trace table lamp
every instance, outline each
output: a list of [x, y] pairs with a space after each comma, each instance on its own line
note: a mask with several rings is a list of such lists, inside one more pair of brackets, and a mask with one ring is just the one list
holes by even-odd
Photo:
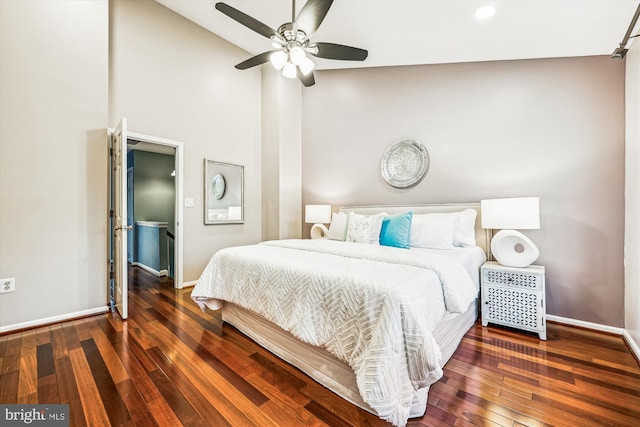
[[533, 263], [540, 255], [538, 248], [531, 240], [515, 229], [540, 229], [539, 208], [539, 197], [533, 197], [516, 198], [490, 199], [481, 201], [482, 223], [482, 228], [489, 229], [499, 229], [500, 231], [493, 236], [491, 243], [491, 251], [495, 259], [502, 265], [514, 267], [525, 267]]
[[331, 205], [305, 205], [305, 223], [313, 223], [310, 233], [311, 239], [322, 238], [327, 238], [328, 230], [324, 224], [331, 223]]

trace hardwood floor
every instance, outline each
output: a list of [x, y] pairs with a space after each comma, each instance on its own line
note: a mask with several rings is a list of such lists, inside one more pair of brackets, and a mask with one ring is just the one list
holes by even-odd
[[[166, 279], [159, 280], [134, 267], [130, 274], [130, 319], [124, 322], [112, 313], [0, 336], [0, 403], [70, 403], [70, 426], [181, 426], [381, 426], [387, 424], [376, 417], [349, 404], [266, 351], [228, 325], [222, 326], [217, 312], [202, 313], [189, 297], [190, 289], [175, 291]], [[640, 426], [640, 368], [621, 338], [553, 324], [548, 325], [548, 341], [539, 341], [536, 336], [476, 324], [466, 335], [459, 348], [444, 369], [444, 377], [431, 388], [426, 416], [409, 421], [409, 426]]]

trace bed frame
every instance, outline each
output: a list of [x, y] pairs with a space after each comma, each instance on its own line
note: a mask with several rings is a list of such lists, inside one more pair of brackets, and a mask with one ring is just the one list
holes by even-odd
[[[358, 391], [354, 373], [347, 364], [337, 359], [327, 351], [300, 341], [283, 329], [255, 314], [236, 305], [225, 302], [222, 311], [222, 319], [277, 356], [296, 367], [315, 380], [348, 401], [367, 411], [375, 414], [368, 404], [363, 401]], [[470, 208], [477, 210], [476, 227], [476, 243], [489, 255], [490, 231], [480, 228], [481, 220], [480, 203], [456, 204], [423, 205], [411, 206], [350, 206], [340, 207], [341, 211], [347, 212], [351, 211], [362, 214], [373, 214], [381, 212], [392, 214], [405, 212], [411, 210], [414, 214], [454, 212]], [[434, 335], [443, 355], [443, 367], [457, 348], [464, 335], [477, 319], [478, 309], [476, 299], [462, 315], [446, 317], [437, 328]], [[425, 414], [427, 401], [428, 387], [422, 389], [416, 394], [410, 414], [411, 419]]]

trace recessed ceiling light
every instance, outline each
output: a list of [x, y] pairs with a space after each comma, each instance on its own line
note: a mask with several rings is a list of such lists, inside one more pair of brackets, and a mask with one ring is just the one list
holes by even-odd
[[490, 5], [479, 6], [475, 11], [475, 17], [480, 20], [490, 18], [494, 16], [496, 12], [496, 8], [494, 6]]

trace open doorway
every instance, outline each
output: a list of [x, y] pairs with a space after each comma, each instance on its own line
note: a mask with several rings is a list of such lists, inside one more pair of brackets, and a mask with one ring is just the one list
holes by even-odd
[[109, 229], [112, 230], [109, 251], [110, 257], [109, 304], [117, 310], [123, 319], [128, 318], [127, 299], [129, 265], [137, 265], [154, 274], [171, 276], [175, 288], [183, 288], [182, 257], [183, 245], [182, 219], [183, 147], [181, 142], [131, 132], [127, 131], [127, 121], [123, 118], [117, 128], [110, 132], [110, 201]]
[[127, 143], [127, 224], [134, 226], [128, 235], [127, 256], [128, 266], [141, 268], [158, 277], [168, 277], [170, 282], [175, 281], [175, 209], [176, 201], [175, 174], [175, 147], [138, 141], [130, 137]]

